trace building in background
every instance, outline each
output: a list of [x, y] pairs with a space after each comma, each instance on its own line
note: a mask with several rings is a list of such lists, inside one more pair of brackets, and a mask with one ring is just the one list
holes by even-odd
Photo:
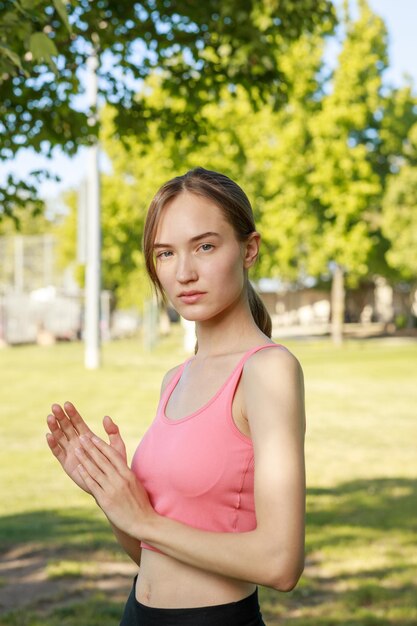
[[[74, 340], [82, 338], [83, 328], [84, 294], [74, 278], [72, 268], [60, 269], [57, 263], [57, 243], [53, 234], [8, 236], [0, 237], [0, 343], [8, 345], [36, 342], [46, 344], [59, 340]], [[302, 288], [273, 279], [261, 279], [256, 286], [272, 318], [274, 336], [325, 335], [330, 332], [331, 306], [330, 291], [316, 286]], [[345, 330], [347, 334], [363, 333], [372, 335], [393, 332], [408, 315], [408, 294], [398, 286], [394, 288], [382, 277], [376, 277], [374, 282], [364, 283], [358, 289], [346, 291]], [[124, 311], [112, 309], [110, 292], [103, 291], [101, 297], [101, 335], [103, 340], [136, 334], [142, 324], [142, 312], [134, 310]], [[417, 302], [413, 302], [412, 314], [417, 317]], [[188, 341], [194, 345], [194, 337]]]

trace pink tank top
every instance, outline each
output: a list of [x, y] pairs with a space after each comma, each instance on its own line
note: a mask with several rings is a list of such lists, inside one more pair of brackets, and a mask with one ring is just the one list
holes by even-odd
[[[165, 409], [173, 390], [180, 379], [185, 366], [191, 359], [182, 364], [162, 394], [155, 419], [142, 439], [133, 457], [132, 470], [144, 486], [157, 513], [199, 529], [218, 532], [243, 532], [253, 530], [256, 526], [254, 495], [254, 453], [251, 439], [239, 431], [233, 420], [232, 411], [233, 398], [245, 363], [250, 356], [261, 349], [272, 347], [286, 348], [278, 344], [265, 344], [251, 349], [245, 353], [225, 382], [209, 402], [198, 410], [180, 419], [170, 419], [166, 416]], [[142, 541], [142, 548], [156, 550]]]

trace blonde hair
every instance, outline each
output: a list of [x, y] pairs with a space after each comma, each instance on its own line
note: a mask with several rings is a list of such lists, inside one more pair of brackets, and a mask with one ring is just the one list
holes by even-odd
[[[170, 200], [185, 191], [208, 198], [218, 206], [227, 222], [232, 226], [238, 240], [244, 242], [256, 229], [251, 205], [244, 191], [233, 181], [223, 174], [198, 167], [181, 176], [180, 175], [168, 181], [158, 190], [149, 207], [144, 227], [143, 248], [147, 272], [157, 292], [165, 302], [166, 298], [156, 272], [153, 247], [159, 222], [163, 209]], [[255, 322], [262, 332], [271, 338], [272, 328], [271, 318], [265, 306], [247, 278], [246, 282], [247, 296], [251, 312]]]

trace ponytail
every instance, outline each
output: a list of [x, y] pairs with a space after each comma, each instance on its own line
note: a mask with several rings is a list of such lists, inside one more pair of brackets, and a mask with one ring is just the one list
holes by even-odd
[[272, 321], [270, 316], [264, 304], [252, 285], [248, 279], [247, 283], [247, 287], [248, 299], [251, 312], [256, 324], [264, 334], [271, 338], [272, 332]]

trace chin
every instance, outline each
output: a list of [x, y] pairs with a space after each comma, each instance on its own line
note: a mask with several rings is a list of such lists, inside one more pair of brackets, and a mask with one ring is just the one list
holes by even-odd
[[199, 310], [195, 307], [195, 309], [191, 306], [187, 307], [177, 307], [176, 310], [179, 315], [186, 320], [195, 322], [206, 321], [211, 319], [216, 316], [216, 313], [212, 314], [205, 311]]
[[198, 314], [197, 312], [193, 313], [192, 311], [190, 312], [183, 312], [179, 310], [177, 312], [180, 314], [182, 318], [188, 321], [197, 322], [201, 322], [206, 321], [212, 318], [212, 316], [206, 316], [203, 314]]
[[187, 311], [183, 313], [179, 312], [182, 317], [187, 320], [197, 322], [207, 322], [219, 320], [219, 321], [229, 313], [230, 313], [230, 303], [221, 308], [217, 308], [209, 312], [205, 311]]

